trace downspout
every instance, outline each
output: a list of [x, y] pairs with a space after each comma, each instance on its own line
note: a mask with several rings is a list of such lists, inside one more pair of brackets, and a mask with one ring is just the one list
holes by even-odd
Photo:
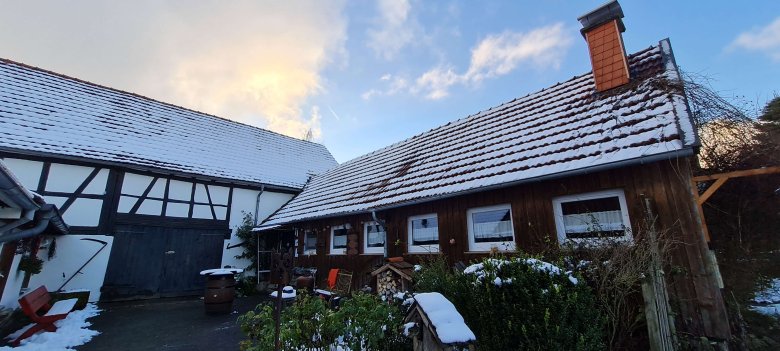
[[384, 254], [384, 258], [387, 259], [389, 255], [388, 250], [387, 233], [387, 229], [384, 220], [380, 220], [377, 216], [375, 210], [372, 210], [371, 213], [373, 220], [382, 228], [385, 233]]
[[57, 213], [55, 208], [52, 204], [48, 206], [45, 206], [39, 211], [41, 218], [35, 226], [9, 235], [5, 235], [0, 238], [0, 243], [23, 239], [41, 234], [48, 226], [51, 220], [51, 219], [55, 217]]

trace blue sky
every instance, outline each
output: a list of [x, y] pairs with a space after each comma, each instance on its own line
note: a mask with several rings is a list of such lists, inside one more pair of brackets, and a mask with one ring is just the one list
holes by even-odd
[[[278, 2], [158, 1], [144, 0], [126, 4], [95, 1], [55, 2], [10, 2], [0, 14], [0, 56], [298, 137], [311, 128], [316, 141], [324, 143], [341, 162], [589, 71], [591, 66], [576, 17], [601, 5], [604, 1], [430, 1]], [[669, 36], [680, 68], [712, 77], [713, 87], [727, 95], [737, 95], [761, 105], [780, 91], [780, 1], [737, 2], [733, 1], [623, 1], [626, 50], [634, 53]]]

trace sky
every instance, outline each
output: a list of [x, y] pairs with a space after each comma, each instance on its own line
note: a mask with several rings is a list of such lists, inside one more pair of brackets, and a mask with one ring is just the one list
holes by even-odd
[[[559, 1], [430, 1], [408, 0], [350, 1], [149, 1], [14, 1], [0, 0], [0, 57], [5, 58], [303, 139], [309, 130], [313, 141], [324, 144], [340, 163], [442, 125], [591, 71], [586, 47], [577, 17], [600, 6], [604, 0]], [[636, 52], [669, 37], [680, 69], [709, 77], [711, 86], [724, 95], [740, 98], [760, 106], [780, 92], [780, 1], [622, 1], [626, 30], [623, 37], [627, 53]]]

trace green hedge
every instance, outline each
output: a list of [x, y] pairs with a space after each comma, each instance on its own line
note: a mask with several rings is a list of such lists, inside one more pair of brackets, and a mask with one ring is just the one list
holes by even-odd
[[452, 272], [443, 258], [426, 263], [415, 275], [416, 292], [433, 291], [441, 293], [454, 304], [476, 336], [478, 350], [513, 350], [517, 349], [554, 350], [601, 350], [605, 348], [603, 322], [590, 289], [575, 277], [553, 265], [531, 257], [489, 258], [470, 266], [463, 272]]

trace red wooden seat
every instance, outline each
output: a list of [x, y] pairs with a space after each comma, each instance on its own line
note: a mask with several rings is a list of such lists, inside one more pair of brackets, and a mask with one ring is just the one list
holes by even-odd
[[59, 301], [51, 306], [51, 297], [44, 286], [40, 286], [34, 290], [24, 295], [18, 300], [22, 310], [35, 324], [10, 343], [17, 347], [22, 340], [29, 337], [42, 330], [53, 332], [56, 331], [55, 321], [63, 319], [71, 312], [78, 299], [71, 299]]

